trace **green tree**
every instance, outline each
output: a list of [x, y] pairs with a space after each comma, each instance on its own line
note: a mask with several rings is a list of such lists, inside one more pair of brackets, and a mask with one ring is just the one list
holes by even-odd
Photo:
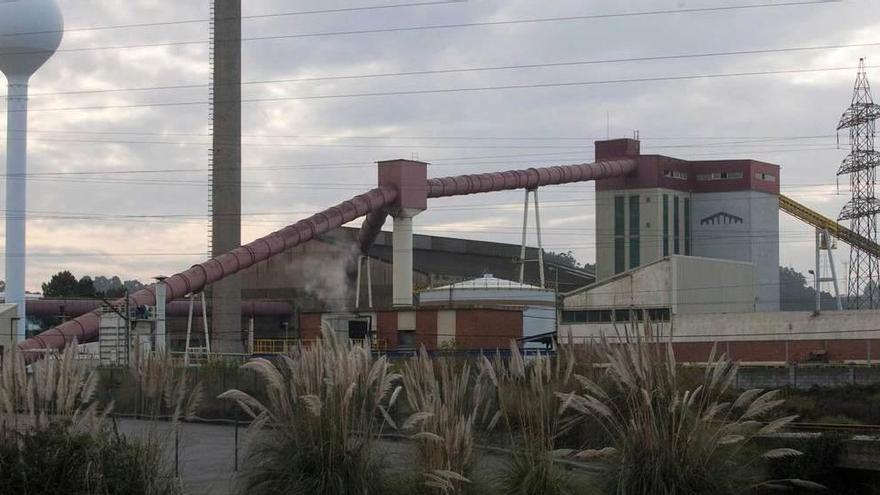
[[[805, 275], [790, 267], [780, 267], [780, 289], [781, 311], [810, 311], [815, 309], [815, 289], [812, 287], [813, 281], [807, 279]], [[836, 309], [836, 303], [832, 294], [822, 290], [822, 306], [824, 310], [829, 310]]]
[[558, 253], [551, 251], [545, 251], [544, 256], [546, 262], [582, 270], [592, 270], [594, 266], [587, 263], [580, 263], [576, 258], [573, 252], [569, 250], [568, 252]]
[[96, 297], [96, 293], [94, 285], [92, 278], [88, 276], [84, 276], [78, 281], [77, 285], [76, 292], [73, 297], [79, 297], [92, 298]]
[[44, 297], [70, 297], [76, 292], [78, 283], [76, 277], [69, 271], [65, 270], [53, 275], [49, 282], [41, 284]]
[[42, 284], [42, 288], [44, 297], [95, 297], [96, 295], [93, 280], [88, 276], [82, 277], [79, 281], [70, 271], [66, 270], [53, 275], [49, 282]]

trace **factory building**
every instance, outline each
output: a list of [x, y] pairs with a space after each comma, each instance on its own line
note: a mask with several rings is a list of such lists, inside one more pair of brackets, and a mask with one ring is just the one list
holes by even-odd
[[516, 282], [522, 263], [520, 245], [415, 234], [413, 238], [413, 286], [416, 293], [416, 308], [393, 308], [393, 234], [381, 231], [368, 251], [369, 262], [362, 262], [359, 278], [357, 263], [342, 264], [339, 260], [352, 259], [351, 252], [357, 241], [358, 229], [340, 228], [250, 268], [242, 275], [244, 299], [291, 301], [297, 310], [291, 324], [259, 328], [255, 340], [276, 341], [275, 347], [290, 338], [315, 339], [325, 326], [354, 339], [372, 337], [385, 351], [408, 350], [424, 345], [429, 349], [470, 349], [508, 347], [510, 340], [556, 332], [556, 294], [588, 285], [596, 281], [593, 273], [545, 260], [544, 267], [548, 287], [541, 290], [537, 248], [526, 248], [524, 283]]
[[[637, 161], [637, 171], [630, 175], [596, 180], [596, 230], [597, 280], [602, 280], [674, 255], [693, 256], [751, 263], [754, 276], [754, 311], [777, 311], [779, 307], [779, 239], [778, 232], [780, 171], [779, 166], [751, 160], [688, 161], [657, 155], [640, 155], [640, 141], [629, 139], [596, 142], [596, 160], [630, 158]], [[720, 273], [706, 273], [714, 284], [724, 284]]]
[[754, 312], [756, 303], [753, 265], [745, 262], [676, 255], [672, 255], [610, 277], [590, 286], [565, 294], [562, 305], [563, 323], [608, 323], [629, 321], [631, 312], [636, 309], [641, 319], [641, 312], [645, 311], [644, 317], [654, 321], [669, 321], [672, 315], [726, 313], [734, 314]]
[[[372, 291], [372, 309], [387, 309], [392, 307], [393, 270], [393, 237], [391, 232], [381, 232], [368, 251], [369, 264], [362, 262], [360, 282], [361, 301], [356, 305], [357, 287], [357, 264], [352, 254], [357, 242], [358, 229], [340, 228], [245, 270], [242, 276], [244, 298], [250, 300], [289, 300], [301, 312], [370, 310], [368, 294]], [[413, 286], [416, 291], [426, 291], [480, 278], [489, 273], [506, 283], [518, 279], [521, 265], [521, 245], [415, 234], [413, 238]], [[543, 263], [549, 292], [567, 292], [593, 283], [596, 279], [591, 272], [555, 263], [548, 259]], [[540, 286], [537, 248], [526, 249], [524, 286]], [[353, 260], [346, 265], [345, 259]]]

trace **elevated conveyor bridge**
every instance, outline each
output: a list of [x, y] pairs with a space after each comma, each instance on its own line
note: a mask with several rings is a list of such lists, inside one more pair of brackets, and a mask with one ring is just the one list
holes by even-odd
[[837, 222], [803, 205], [784, 195], [779, 194], [779, 209], [800, 220], [818, 229], [826, 231], [832, 236], [856, 249], [875, 257], [880, 257], [880, 245], [865, 237], [841, 225]]

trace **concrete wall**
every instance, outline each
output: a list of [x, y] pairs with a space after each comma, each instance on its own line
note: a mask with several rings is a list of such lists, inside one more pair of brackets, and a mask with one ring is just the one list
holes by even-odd
[[685, 256], [672, 256], [670, 260], [674, 277], [672, 314], [733, 313], [751, 312], [755, 310], [755, 294], [753, 265], [749, 263]]
[[876, 367], [854, 366], [819, 366], [807, 365], [801, 366], [767, 367], [742, 367], [738, 370], [735, 387], [740, 389], [763, 388], [780, 388], [787, 387], [803, 389], [809, 389], [815, 387], [830, 388], [871, 385], [880, 383], [880, 368]]
[[[607, 190], [597, 191], [596, 226], [597, 280], [602, 280], [615, 274], [615, 242], [614, 227], [615, 197], [624, 197], [624, 245], [625, 269], [630, 270], [633, 264], [630, 254], [631, 242], [631, 231], [630, 217], [631, 207], [630, 198], [636, 195], [639, 199], [639, 258], [639, 266], [644, 266], [663, 257], [665, 252], [672, 254], [685, 254], [685, 218], [684, 199], [690, 197], [690, 193], [660, 188], [651, 189]], [[674, 234], [675, 218], [674, 197], [679, 197], [679, 253], [674, 251]], [[663, 196], [668, 196], [668, 221], [669, 235], [664, 236], [663, 205]], [[663, 246], [664, 241], [668, 242], [668, 251], [664, 251]]]
[[670, 307], [672, 303], [671, 295], [673, 287], [672, 282], [671, 265], [667, 262], [657, 262], [647, 266], [620, 274], [589, 287], [566, 296], [563, 300], [563, 310], [590, 309], [602, 309], [638, 307]]
[[756, 191], [745, 190], [714, 193], [703, 193], [693, 196], [692, 209], [693, 254], [698, 256], [750, 262], [754, 264], [757, 301], [756, 305], [757, 311], [779, 311], [779, 238], [778, 233], [779, 225], [778, 196]]
[[[829, 362], [862, 363], [880, 363], [880, 311], [853, 311], [829, 312], [816, 315], [810, 312], [765, 312], [734, 314], [730, 313], [673, 315], [671, 322], [654, 324], [652, 330], [663, 342], [671, 337], [678, 359], [683, 362], [704, 362], [714, 348], [741, 362], [780, 364], [823, 360]], [[592, 345], [604, 336], [612, 341], [629, 328], [610, 324], [577, 323], [560, 325], [560, 338], [564, 341], [571, 336], [575, 344]]]
[[753, 270], [750, 263], [685, 256], [672, 256], [616, 276], [565, 297], [562, 310], [648, 308], [670, 308], [673, 314], [710, 313], [724, 312], [737, 313], [754, 311]]

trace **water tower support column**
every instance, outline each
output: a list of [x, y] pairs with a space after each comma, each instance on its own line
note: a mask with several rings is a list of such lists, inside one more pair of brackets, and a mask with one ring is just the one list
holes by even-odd
[[9, 76], [8, 92], [7, 135], [6, 226], [5, 246], [6, 304], [17, 304], [17, 341], [24, 341], [26, 334], [25, 298], [26, 250], [26, 227], [27, 191], [26, 184], [27, 162], [27, 114], [28, 78], [20, 76]]

